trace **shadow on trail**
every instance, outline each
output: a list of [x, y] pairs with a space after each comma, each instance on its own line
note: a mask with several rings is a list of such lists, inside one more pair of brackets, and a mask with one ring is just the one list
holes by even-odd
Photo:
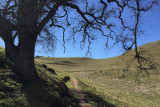
[[[92, 87], [80, 81], [79, 82], [79, 86], [80, 84], [82, 88], [86, 90], [83, 90], [84, 96], [84, 100], [88, 103], [94, 106], [95, 107], [115, 107], [117, 106], [113, 104], [108, 101], [104, 100], [101, 96], [94, 94], [95, 93], [95, 89], [93, 87], [91, 88]], [[107, 99], [111, 101], [111, 99], [109, 98]]]
[[96, 103], [94, 106], [99, 107], [117, 107], [115, 105], [110, 103], [106, 101], [102, 98], [101, 97], [94, 94], [90, 92], [84, 92], [86, 101], [91, 101], [92, 103], [92, 101]]
[[[53, 80], [52, 83], [53, 84], [47, 84], [49, 83], [42, 79], [38, 79], [40, 80], [35, 83], [31, 85], [29, 85], [25, 87], [23, 87], [25, 91], [25, 93], [27, 96], [28, 94], [27, 99], [29, 103], [29, 107], [31, 104], [31, 107], [80, 107], [79, 104], [78, 100], [71, 95], [69, 94], [67, 86], [66, 88], [63, 83], [61, 84], [57, 84], [57, 82]], [[57, 97], [57, 93], [59, 94]], [[51, 91], [48, 91], [49, 90]]]

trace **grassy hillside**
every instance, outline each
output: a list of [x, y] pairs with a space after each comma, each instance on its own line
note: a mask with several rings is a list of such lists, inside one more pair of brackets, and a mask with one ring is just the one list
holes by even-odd
[[68, 90], [63, 80], [56, 74], [52, 73], [53, 69], [47, 67], [43, 65], [36, 63], [36, 68], [40, 78], [37, 82], [31, 85], [29, 84], [25, 84], [21, 82], [21, 78], [16, 75], [13, 71], [13, 63], [6, 58], [4, 54], [4, 48], [0, 47], [0, 107], [21, 107], [25, 106], [28, 107], [62, 107], [75, 106], [77, 105], [75, 100], [69, 95]]
[[[78, 58], [52, 58], [48, 57], [40, 58], [36, 58], [37, 61], [46, 64], [50, 67], [55, 69], [60, 74], [63, 76], [68, 75], [78, 79], [80, 84], [79, 84], [81, 88], [86, 94], [86, 99], [90, 99], [89, 103], [95, 106], [98, 106], [107, 105], [107, 103], [111, 103], [116, 106], [134, 106], [145, 107], [149, 106], [156, 107], [160, 106], [160, 72], [159, 74], [160, 68], [160, 41], [156, 41], [158, 42], [149, 43], [139, 47], [138, 50], [140, 51], [140, 55], [147, 60], [142, 61], [142, 66], [146, 69], [142, 70], [139, 69], [139, 65], [136, 58], [135, 59], [135, 54], [134, 50], [129, 51], [122, 55], [117, 57], [105, 59]], [[97, 103], [101, 103], [101, 105], [97, 105]]]

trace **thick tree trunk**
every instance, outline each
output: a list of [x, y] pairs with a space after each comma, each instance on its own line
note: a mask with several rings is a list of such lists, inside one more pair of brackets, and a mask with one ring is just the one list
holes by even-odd
[[[8, 25], [7, 26], [7, 28], [3, 29], [6, 31], [1, 30], [0, 32], [2, 36], [3, 34], [2, 38], [5, 42], [5, 44], [6, 56], [14, 62], [15, 66], [15, 72], [20, 76], [24, 79], [23, 80], [30, 82], [36, 81], [38, 79], [38, 75], [35, 68], [34, 61], [35, 41], [36, 43], [37, 35], [40, 33], [36, 33], [37, 31], [37, 25], [39, 15], [37, 9], [38, 5], [38, 1], [36, 0], [19, 0], [18, 5], [17, 18], [17, 22], [16, 26], [11, 25], [6, 21], [2, 21], [0, 23], [3, 25]], [[15, 46], [14, 43], [14, 37], [17, 36], [19, 41], [18, 46]], [[16, 31], [17, 34], [15, 35], [14, 36], [12, 31]], [[2, 16], [0, 14], [0, 21], [2, 18]], [[4, 26], [0, 27], [2, 28]]]
[[15, 60], [15, 69], [18, 74], [22, 77], [23, 77], [24, 80], [30, 82], [36, 81], [38, 79], [38, 75], [35, 68], [34, 61], [35, 44], [34, 36], [30, 35], [27, 35], [27, 37], [24, 33], [23, 39], [21, 38], [20, 37], [21, 41], [20, 42], [18, 55], [16, 59]]
[[38, 75], [35, 68], [34, 61], [34, 57], [35, 45], [35, 41], [32, 36], [23, 36], [24, 38], [24, 40], [20, 42], [20, 45], [18, 46], [11, 45], [10, 43], [5, 43], [5, 53], [8, 58], [12, 61], [13, 61], [15, 65], [14, 68], [15, 73], [19, 75], [25, 82], [32, 82], [37, 80], [38, 79]]
[[35, 68], [34, 62], [34, 58], [32, 58], [32, 51], [30, 51], [30, 54], [27, 54], [23, 52], [25, 51], [21, 50], [21, 53], [15, 61], [15, 71], [16, 71], [18, 75], [22, 77], [24, 81], [28, 82], [32, 82], [37, 80], [38, 79], [38, 75]]

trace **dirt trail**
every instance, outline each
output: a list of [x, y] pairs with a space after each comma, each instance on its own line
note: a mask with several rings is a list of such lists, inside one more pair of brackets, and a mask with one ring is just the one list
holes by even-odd
[[82, 107], [89, 107], [89, 104], [85, 101], [84, 97], [85, 98], [83, 93], [78, 87], [78, 82], [75, 78], [71, 77], [71, 82], [73, 86], [72, 94], [73, 93], [77, 96], [77, 100], [78, 99], [80, 103], [78, 104]]

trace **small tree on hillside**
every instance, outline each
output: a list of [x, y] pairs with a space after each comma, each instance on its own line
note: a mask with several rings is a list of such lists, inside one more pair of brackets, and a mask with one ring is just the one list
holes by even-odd
[[[51, 49], [54, 45], [55, 37], [53, 31], [59, 32], [63, 32], [63, 36], [64, 48], [65, 46], [65, 34], [69, 29], [73, 33], [69, 35], [71, 39], [75, 40], [75, 36], [79, 34], [83, 38], [80, 42], [82, 47], [88, 41], [88, 53], [93, 40], [100, 36], [105, 36], [107, 39], [106, 46], [108, 46], [108, 40], [110, 39], [115, 40], [115, 44], [121, 42], [125, 50], [129, 50], [135, 44], [137, 54], [138, 56], [137, 45], [137, 37], [138, 31], [139, 20], [141, 12], [145, 12], [151, 9], [159, 1], [155, 0], [151, 0], [149, 3], [147, 0], [93, 0], [95, 1], [89, 0], [1, 0], [0, 7], [0, 36], [5, 43], [5, 48], [6, 56], [10, 58], [14, 62], [15, 66], [15, 72], [24, 78], [24, 80], [31, 81], [35, 81], [38, 77], [34, 64], [34, 56], [35, 46], [36, 42], [47, 44]], [[129, 11], [132, 15], [131, 19], [134, 21], [130, 21], [123, 16], [126, 12], [124, 11]], [[18, 45], [14, 44], [16, 38], [18, 38]], [[99, 33], [99, 35], [95, 35], [95, 31]], [[62, 29], [57, 31], [57, 28]], [[61, 35], [55, 36], [57, 37]]]

